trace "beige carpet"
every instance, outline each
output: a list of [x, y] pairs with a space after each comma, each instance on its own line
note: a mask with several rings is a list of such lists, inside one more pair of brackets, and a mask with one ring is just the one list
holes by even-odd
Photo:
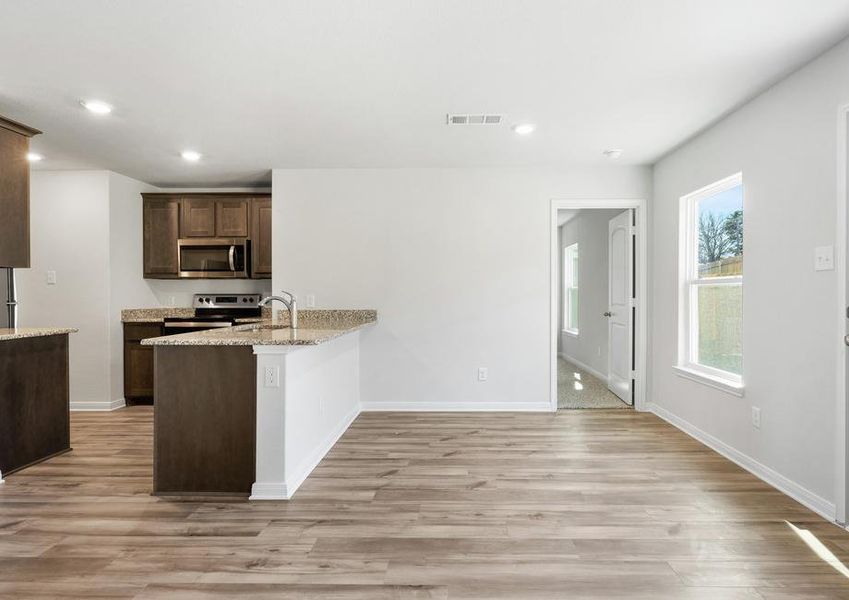
[[558, 357], [558, 409], [611, 409], [631, 408], [608, 389], [606, 383], [562, 358]]

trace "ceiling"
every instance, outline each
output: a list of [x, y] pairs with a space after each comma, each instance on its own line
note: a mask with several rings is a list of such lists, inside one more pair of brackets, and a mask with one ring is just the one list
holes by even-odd
[[[610, 164], [600, 153], [607, 148], [625, 149], [615, 164], [647, 164], [849, 34], [849, 1], [809, 0], [283, 0], [0, 0], [0, 113], [45, 131], [32, 144], [45, 158], [36, 168], [106, 168], [159, 185], [242, 185], [268, 182], [270, 168], [582, 165]], [[446, 113], [497, 112], [507, 117], [500, 126], [445, 126]], [[98, 98], [115, 106], [113, 114], [98, 118], [79, 107], [81, 98]], [[519, 138], [509, 126], [525, 120], [538, 124], [535, 133]], [[183, 162], [179, 152], [190, 147], [205, 155], [198, 164]]]

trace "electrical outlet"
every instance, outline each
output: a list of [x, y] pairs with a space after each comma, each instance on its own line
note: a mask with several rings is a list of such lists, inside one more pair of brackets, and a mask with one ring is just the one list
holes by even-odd
[[57, 282], [56, 271], [52, 270], [48, 270], [46, 274], [46, 281], [48, 285], [55, 285]]
[[275, 388], [280, 386], [279, 375], [279, 366], [266, 366], [264, 372], [264, 386], [270, 388]]
[[478, 370], [478, 381], [486, 381], [488, 378], [488, 368], [484, 367], [479, 367]]
[[169, 299], [169, 305], [171, 306], [175, 306], [176, 304], [176, 300], [175, 296], [170, 296]]
[[761, 412], [759, 407], [752, 406], [751, 411], [751, 415], [753, 428], [760, 429], [761, 425]]
[[828, 271], [834, 269], [834, 247], [832, 246], [815, 247], [815, 271]]
[[308, 294], [306, 297], [306, 307], [309, 308], [314, 308], [315, 306], [316, 301], [315, 296], [314, 294]]

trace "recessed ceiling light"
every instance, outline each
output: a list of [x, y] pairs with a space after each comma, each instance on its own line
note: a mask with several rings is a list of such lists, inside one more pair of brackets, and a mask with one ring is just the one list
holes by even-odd
[[112, 106], [102, 101], [96, 100], [81, 100], [80, 103], [86, 109], [93, 113], [101, 115], [108, 114], [112, 112]]
[[535, 130], [536, 126], [530, 123], [524, 123], [520, 124], [513, 125], [514, 132], [520, 135], [526, 135], [531, 133]]
[[190, 150], [186, 150], [181, 153], [183, 159], [191, 162], [195, 162], [199, 161], [202, 155], [195, 151]]
[[43, 156], [39, 154], [31, 152], [29, 153], [28, 153], [26, 157], [29, 162], [37, 162], [42, 160]]
[[609, 159], [613, 160], [617, 159], [622, 155], [623, 151], [622, 149], [607, 149], [603, 151], [603, 155]]

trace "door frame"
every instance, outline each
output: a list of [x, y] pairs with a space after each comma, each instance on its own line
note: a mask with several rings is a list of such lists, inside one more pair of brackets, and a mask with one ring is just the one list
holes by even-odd
[[836, 331], [840, 333], [834, 341], [837, 348], [837, 359], [835, 421], [836, 425], [835, 464], [835, 521], [839, 524], [845, 526], [847, 521], [847, 505], [849, 478], [849, 461], [847, 439], [849, 435], [849, 386], [847, 382], [849, 353], [842, 337], [849, 332], [846, 310], [849, 294], [847, 278], [847, 263], [849, 259], [849, 245], [846, 240], [849, 233], [849, 173], [847, 165], [849, 158], [849, 102], [838, 107], [837, 115], [836, 212], [835, 264], [837, 283]]
[[557, 361], [559, 310], [559, 252], [557, 214], [560, 209], [634, 209], [636, 214], [636, 251], [635, 255], [636, 267], [636, 325], [634, 329], [636, 357], [636, 371], [634, 395], [634, 409], [638, 411], [646, 411], [649, 404], [647, 394], [648, 302], [650, 292], [648, 288], [648, 228], [647, 201], [643, 199], [552, 199], [550, 209], [550, 403], [552, 413], [557, 410]]

